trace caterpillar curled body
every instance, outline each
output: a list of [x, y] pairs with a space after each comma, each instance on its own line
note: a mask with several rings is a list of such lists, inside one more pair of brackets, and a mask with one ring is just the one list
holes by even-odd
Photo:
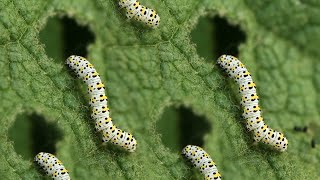
[[88, 87], [88, 93], [90, 97], [89, 104], [92, 110], [91, 116], [95, 121], [95, 127], [97, 132], [102, 132], [102, 141], [105, 142], [111, 141], [114, 144], [122, 147], [130, 152], [134, 152], [136, 148], [137, 143], [135, 138], [129, 133], [118, 128], [113, 124], [109, 109], [107, 105], [108, 99], [105, 93], [105, 87], [101, 80], [99, 75], [93, 65], [89, 61], [82, 57], [73, 55], [66, 60], [66, 64], [76, 73], [78, 77], [86, 83]]
[[209, 155], [209, 154], [205, 152], [202, 148], [194, 145], [187, 145], [182, 151], [182, 153], [185, 157], [191, 161], [193, 165], [199, 169], [201, 173], [205, 176], [205, 180], [219, 180], [221, 179], [221, 175], [218, 170], [214, 162]]
[[259, 98], [256, 91], [256, 86], [252, 79], [251, 75], [242, 62], [240, 62], [237, 58], [230, 55], [223, 55], [218, 58], [217, 62], [228, 74], [232, 78], [238, 83], [239, 87], [239, 91], [241, 96], [241, 100], [240, 104], [242, 105], [244, 109], [243, 116], [247, 121], [246, 125], [248, 130], [253, 131], [254, 136], [254, 140], [257, 142], [261, 141], [266, 144], [272, 145], [276, 149], [282, 152], [287, 149], [288, 141], [285, 136], [281, 133], [270, 128], [264, 123], [261, 110], [259, 106]]
[[138, 21], [140, 21], [144, 23], [148, 26], [153, 28], [157, 28], [159, 26], [160, 22], [160, 17], [155, 10], [148, 8], [140, 4], [140, 2], [136, 0], [119, 0], [119, 5], [121, 8], [125, 8], [126, 12], [126, 15], [128, 19], [132, 19], [132, 18]]
[[50, 176], [55, 180], [70, 180], [70, 177], [68, 172], [64, 166], [63, 166], [62, 162], [53, 155], [49, 153], [41, 152], [35, 156], [34, 160], [41, 168], [45, 170], [46, 174]]

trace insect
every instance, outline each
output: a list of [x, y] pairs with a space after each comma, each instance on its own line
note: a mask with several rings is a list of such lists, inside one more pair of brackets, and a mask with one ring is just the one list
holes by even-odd
[[91, 116], [95, 121], [95, 127], [98, 132], [102, 131], [102, 141], [105, 142], [112, 141], [110, 142], [114, 144], [122, 147], [130, 152], [134, 152], [136, 148], [137, 143], [135, 138], [129, 133], [118, 128], [113, 124], [109, 109], [107, 105], [108, 99], [105, 93], [105, 87], [101, 80], [99, 75], [94, 67], [89, 61], [82, 57], [73, 55], [66, 60], [66, 64], [76, 73], [78, 77], [84, 81], [87, 85], [88, 89], [88, 93], [90, 97], [89, 104], [92, 110]]
[[192, 162], [194, 166], [198, 168], [203, 175], [204, 175], [206, 180], [210, 180], [212, 179], [219, 180], [221, 179], [221, 175], [218, 170], [214, 162], [211, 158], [208, 153], [207, 153], [200, 147], [193, 145], [187, 145], [182, 151], [182, 155], [183, 155]]
[[34, 160], [41, 168], [45, 170], [46, 174], [52, 177], [53, 179], [58, 180], [70, 180], [70, 178], [69, 174], [67, 170], [63, 165], [61, 161], [54, 156], [53, 154], [43, 152], [39, 152], [35, 157]]
[[119, 0], [119, 5], [121, 8], [125, 8], [126, 12], [126, 15], [128, 19], [132, 19], [132, 18], [136, 20], [144, 23], [148, 26], [153, 28], [157, 28], [159, 26], [160, 22], [160, 17], [155, 10], [148, 8], [140, 4], [140, 2], [136, 0]]
[[311, 142], [311, 147], [314, 148], [315, 148], [317, 143], [315, 139], [312, 139]]
[[308, 127], [306, 126], [302, 127], [296, 126], [294, 126], [294, 131], [301, 132], [302, 132], [306, 133], [308, 129]]
[[259, 98], [256, 92], [256, 86], [252, 79], [251, 75], [242, 62], [240, 62], [237, 58], [230, 55], [223, 55], [218, 58], [217, 62], [228, 74], [232, 78], [238, 83], [239, 87], [239, 91], [241, 96], [241, 100], [240, 104], [242, 105], [244, 110], [242, 115], [247, 121], [246, 125], [248, 130], [253, 131], [254, 136], [254, 140], [257, 142], [261, 141], [266, 144], [272, 145], [276, 149], [280, 151], [285, 151], [287, 148], [288, 142], [285, 136], [281, 133], [270, 128], [264, 123], [261, 110], [259, 106]]
[[313, 121], [308, 125], [306, 126], [294, 126], [294, 131], [298, 132], [302, 132], [312, 137], [311, 142], [311, 146], [312, 148], [316, 148], [316, 146], [318, 143], [320, 138], [319, 134], [319, 130], [320, 128], [319, 124]]

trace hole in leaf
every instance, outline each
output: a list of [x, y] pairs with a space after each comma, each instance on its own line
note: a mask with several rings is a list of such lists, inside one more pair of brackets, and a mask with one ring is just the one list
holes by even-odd
[[9, 137], [14, 143], [14, 147], [17, 153], [21, 155], [25, 160], [33, 159], [36, 154], [40, 152], [47, 152], [55, 154], [56, 150], [55, 145], [58, 141], [62, 139], [62, 133], [58, 128], [56, 123], [51, 122], [47, 122], [44, 117], [34, 113], [31, 114], [25, 113], [18, 115], [13, 126], [9, 130]]
[[204, 139], [203, 139], [206, 134], [210, 132], [211, 128], [211, 125], [207, 119], [201, 116], [194, 114], [190, 109], [184, 108], [183, 107], [179, 109], [180, 116], [179, 125], [180, 123], [181, 133], [180, 141], [182, 145], [182, 148], [189, 144], [197, 145], [202, 147], [204, 144]]
[[157, 123], [157, 131], [161, 134], [161, 138], [164, 145], [174, 151], [181, 151], [186, 145], [190, 144], [194, 145], [203, 146], [204, 142], [203, 137], [211, 130], [211, 126], [209, 122], [204, 117], [194, 114], [191, 109], [183, 107], [176, 108], [172, 107], [169, 107], [165, 109], [161, 118]]
[[199, 19], [196, 27], [191, 33], [192, 40], [197, 46], [197, 51], [200, 56], [208, 60], [213, 60], [217, 59], [220, 55], [224, 54], [228, 54], [236, 56], [239, 54], [238, 49], [239, 45], [245, 41], [246, 37], [245, 33], [241, 30], [239, 26], [232, 25], [228, 23], [226, 19], [219, 17], [210, 18], [208, 17], [204, 17]]
[[161, 135], [161, 137], [163, 144], [169, 148], [174, 151], [179, 151], [181, 147], [179, 140], [180, 133], [180, 129], [178, 125], [179, 117], [180, 119], [178, 110], [172, 107], [167, 107], [164, 111], [162, 116], [158, 122], [157, 120], [157, 126], [156, 124], [157, 129], [157, 133], [158, 131]]
[[59, 17], [54, 17], [49, 19], [45, 27], [40, 33], [40, 39], [43, 44], [45, 44], [45, 49], [48, 56], [56, 60], [60, 61], [65, 59], [71, 55], [78, 55], [86, 57], [88, 53], [87, 50], [88, 45], [92, 43], [95, 39], [94, 35], [87, 26], [82, 26], [78, 24], [75, 20], [67, 17], [57, 18]]

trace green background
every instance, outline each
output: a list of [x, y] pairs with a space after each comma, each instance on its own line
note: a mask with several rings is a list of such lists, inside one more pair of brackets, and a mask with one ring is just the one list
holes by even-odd
[[[127, 19], [115, 0], [72, 0], [28, 1], [0, 0], [0, 174], [2, 179], [41, 179], [46, 178], [31, 160], [40, 151], [52, 152], [64, 163], [73, 179], [202, 179], [202, 175], [183, 159], [180, 154], [181, 149], [188, 143], [202, 145], [215, 161], [224, 179], [319, 179], [320, 146], [311, 147], [311, 140], [320, 142], [319, 104], [320, 100], [317, 92], [320, 88], [320, 64], [318, 59], [320, 55], [320, 2], [316, 0], [267, 1], [243, 0], [142, 0], [141, 4], [156, 9], [161, 18], [160, 27], [154, 30]], [[138, 142], [137, 152], [129, 154], [110, 144], [102, 145], [99, 137], [94, 131], [94, 125], [91, 119], [85, 85], [63, 64], [70, 54], [84, 55], [93, 64], [106, 84], [111, 114], [116, 125], [134, 134]], [[279, 153], [261, 144], [254, 144], [252, 136], [245, 128], [245, 123], [241, 116], [241, 109], [236, 85], [214, 62], [222, 54], [237, 55], [250, 71], [257, 86], [265, 121], [272, 128], [285, 133], [289, 141], [288, 152]], [[294, 126], [308, 127], [307, 133], [294, 131]]]

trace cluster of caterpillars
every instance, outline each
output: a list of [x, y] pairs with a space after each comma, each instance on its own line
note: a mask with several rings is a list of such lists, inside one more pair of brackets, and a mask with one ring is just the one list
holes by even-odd
[[[91, 116], [95, 121], [95, 130], [102, 133], [102, 141], [112, 143], [121, 147], [130, 152], [135, 152], [137, 143], [133, 135], [118, 128], [113, 124], [109, 109], [107, 105], [108, 99], [105, 93], [105, 87], [101, 80], [99, 75], [93, 65], [83, 57], [72, 55], [67, 59], [66, 63], [77, 75], [81, 79], [85, 82], [88, 87], [88, 93], [90, 97], [89, 104], [92, 110]], [[266, 144], [273, 146], [277, 150], [282, 152], [286, 150], [289, 142], [283, 134], [268, 127], [263, 120], [262, 113], [259, 104], [259, 98], [256, 91], [256, 86], [249, 72], [244, 65], [235, 57], [228, 55], [222, 55], [217, 62], [228, 74], [232, 78], [238, 83], [241, 97], [241, 104], [244, 109], [243, 116], [246, 120], [246, 126], [248, 130], [253, 131], [255, 142], [261, 141]], [[182, 151], [183, 155], [192, 162], [195, 167], [197, 167], [207, 180], [213, 179], [217, 180], [221, 179], [221, 175], [218, 170], [214, 162], [209, 155], [200, 147], [192, 145], [187, 145]], [[125, 9], [127, 18], [136, 20], [144, 23], [151, 28], [157, 28], [160, 23], [160, 17], [156, 11], [140, 4], [138, 0], [119, 0], [119, 6]], [[70, 179], [68, 172], [57, 158], [53, 154], [42, 152], [35, 156], [35, 161], [54, 179], [60, 179], [65, 180]]]
[[[116, 127], [112, 122], [109, 109], [107, 105], [108, 98], [105, 94], [105, 87], [101, 80], [99, 75], [93, 65], [83, 57], [72, 55], [67, 59], [66, 64], [85, 82], [88, 87], [88, 93], [90, 97], [89, 104], [92, 109], [92, 117], [95, 121], [95, 127], [97, 131], [102, 131], [103, 137], [103, 142], [111, 141], [112, 143], [121, 147], [130, 152], [135, 152], [137, 142], [134, 137], [130, 134]], [[241, 104], [244, 109], [243, 116], [247, 121], [247, 129], [253, 132], [255, 141], [261, 141], [272, 146], [279, 151], [285, 151], [287, 148], [288, 142], [283, 134], [270, 128], [264, 123], [259, 104], [259, 98], [256, 91], [256, 86], [249, 72], [244, 65], [235, 57], [228, 55], [223, 55], [218, 58], [218, 63], [228, 74], [232, 78], [239, 84], [239, 91], [241, 95]], [[188, 145], [182, 150], [182, 154], [194, 164], [206, 178], [204, 179], [221, 179], [221, 175], [218, 170], [214, 162], [209, 155], [200, 147], [192, 145]], [[57, 158], [52, 154], [40, 152], [35, 158], [35, 161], [45, 170], [48, 175], [55, 179], [70, 179], [68, 172]], [[127, 1], [123, 1], [124, 7], [128, 7]]]

